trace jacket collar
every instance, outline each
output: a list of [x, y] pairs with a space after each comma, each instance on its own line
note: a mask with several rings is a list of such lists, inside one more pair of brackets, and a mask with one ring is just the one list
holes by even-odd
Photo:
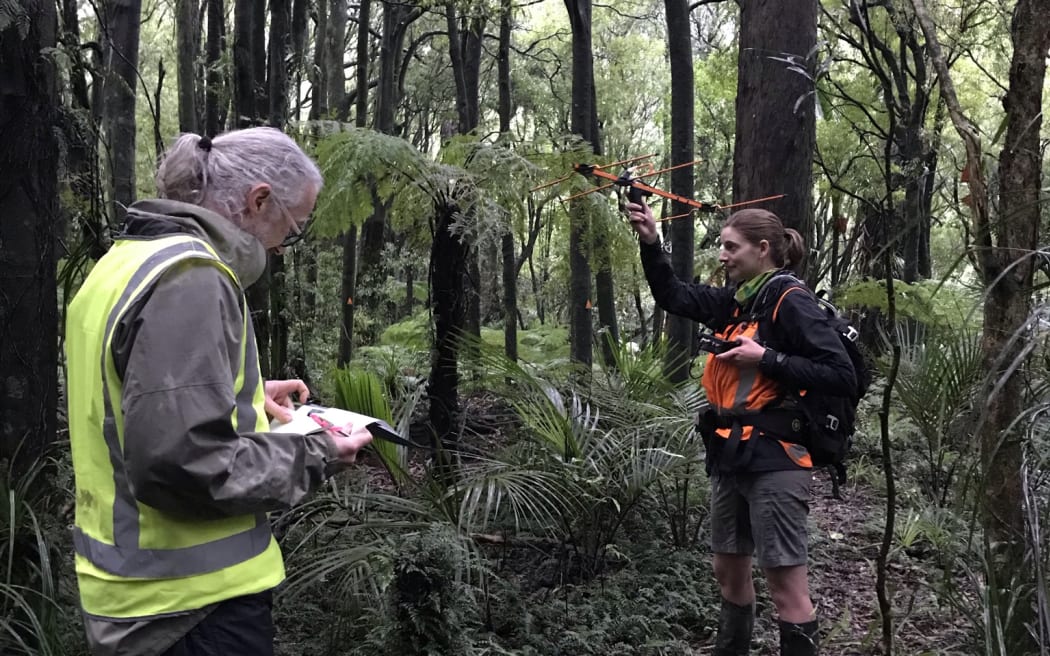
[[222, 260], [235, 272], [243, 287], [248, 287], [260, 278], [266, 267], [267, 257], [265, 248], [254, 236], [236, 226], [233, 222], [210, 210], [196, 205], [165, 199], [149, 199], [136, 202], [128, 208], [123, 237], [144, 238], [175, 234], [188, 234], [202, 239], [210, 244]]

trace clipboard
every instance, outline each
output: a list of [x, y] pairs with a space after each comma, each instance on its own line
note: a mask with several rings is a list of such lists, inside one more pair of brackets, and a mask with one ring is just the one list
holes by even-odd
[[400, 434], [384, 420], [338, 408], [332, 408], [310, 404], [302, 404], [294, 412], [290, 422], [281, 423], [275, 419], [270, 426], [270, 432], [305, 435], [321, 433], [330, 430], [334, 430], [351, 423], [355, 426], [364, 425], [372, 435], [373, 439], [379, 439], [401, 446], [416, 448], [429, 448], [428, 446], [419, 444]]

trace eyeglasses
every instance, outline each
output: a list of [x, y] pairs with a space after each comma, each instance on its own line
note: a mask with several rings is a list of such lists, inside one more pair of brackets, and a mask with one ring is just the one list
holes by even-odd
[[291, 227], [289, 232], [279, 246], [283, 248], [291, 247], [305, 238], [312, 223], [312, 217], [308, 217], [306, 221], [301, 227], [294, 219], [291, 214], [282, 203], [274, 199], [274, 201], [278, 206], [288, 221]]

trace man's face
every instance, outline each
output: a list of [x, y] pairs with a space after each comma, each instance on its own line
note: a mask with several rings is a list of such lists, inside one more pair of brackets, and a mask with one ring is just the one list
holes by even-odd
[[258, 239], [270, 253], [282, 254], [287, 246], [295, 242], [307, 225], [316, 202], [318, 191], [315, 187], [308, 188], [301, 202], [296, 205], [289, 205], [274, 194], [269, 184], [261, 183], [249, 191], [247, 219], [244, 223], [243, 228]]

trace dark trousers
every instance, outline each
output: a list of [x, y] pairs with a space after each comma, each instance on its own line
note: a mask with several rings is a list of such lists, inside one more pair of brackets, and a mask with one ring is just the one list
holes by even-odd
[[234, 598], [222, 602], [198, 624], [162, 656], [273, 656], [274, 628], [272, 618], [272, 594], [270, 590], [261, 593]]

